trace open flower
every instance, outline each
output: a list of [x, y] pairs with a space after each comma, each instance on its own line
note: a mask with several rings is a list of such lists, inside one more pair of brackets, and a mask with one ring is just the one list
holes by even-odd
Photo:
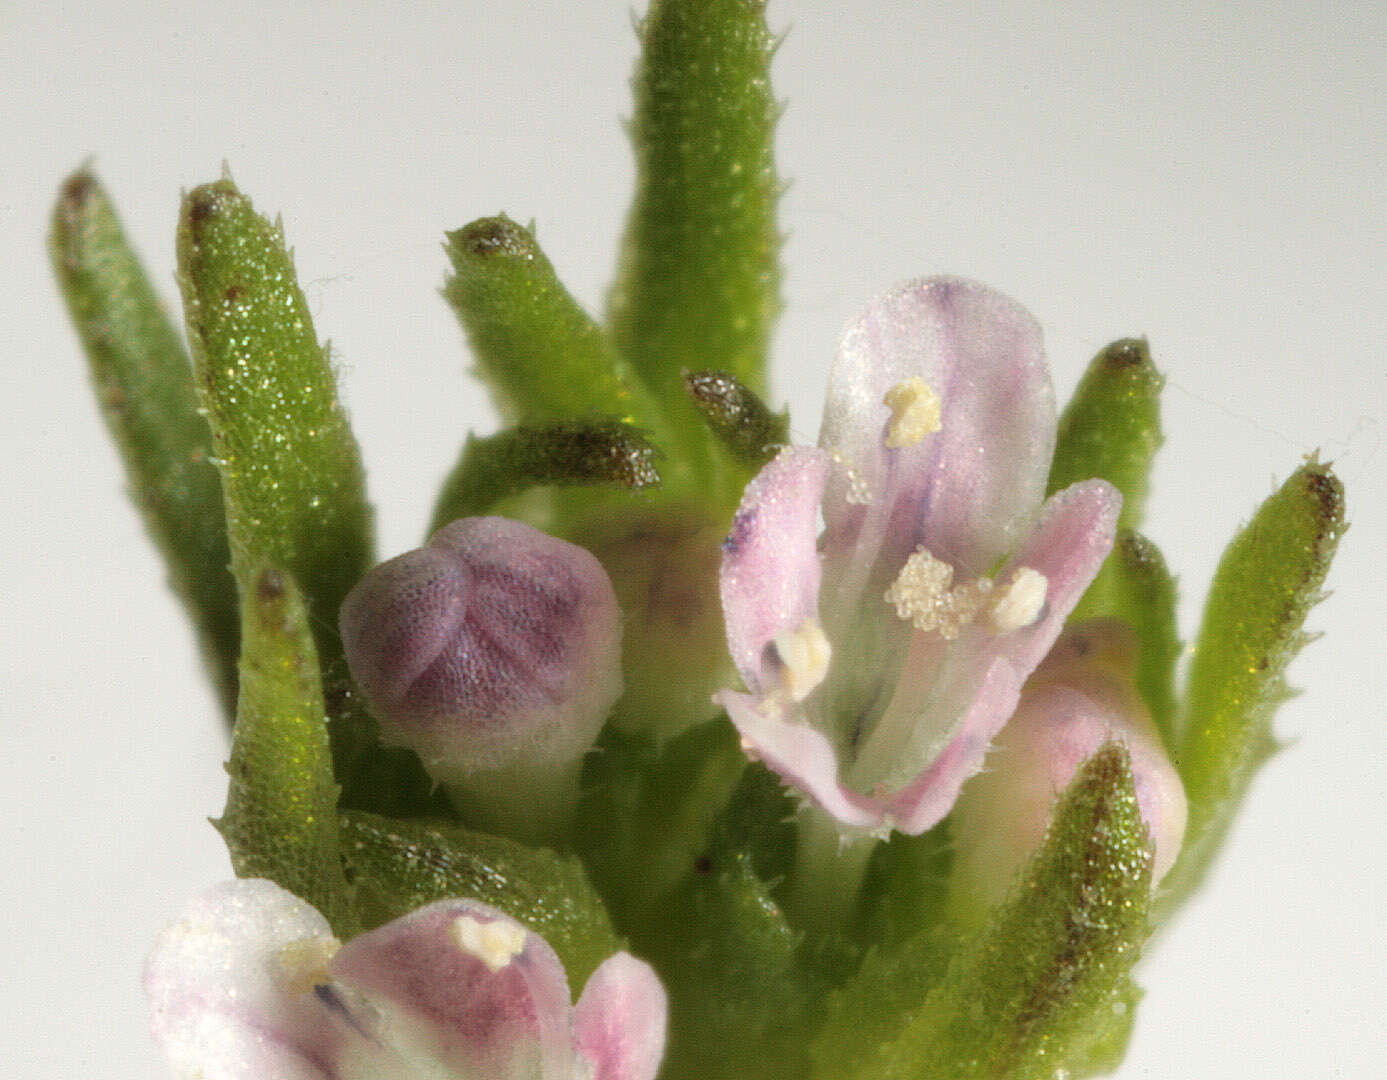
[[224, 1080], [653, 1080], [663, 1052], [666, 1007], [664, 991], [650, 967], [626, 953], [614, 954], [594, 972], [575, 1008], [560, 960], [544, 940], [495, 909], [471, 900], [441, 900], [339, 946], [321, 913], [270, 881], [252, 879], [227, 882], [204, 894], [159, 938], [146, 970], [146, 987], [153, 1009], [153, 1029], [180, 1077]]
[[922, 832], [946, 816], [966, 778], [978, 771], [990, 741], [1015, 709], [1022, 684], [1046, 653], [1111, 548], [1121, 495], [1100, 479], [1079, 483], [1043, 501], [1056, 433], [1055, 407], [1038, 325], [1020, 306], [988, 288], [956, 278], [912, 282], [878, 298], [848, 330], [831, 373], [819, 446], [784, 449], [749, 485], [724, 545], [721, 587], [730, 651], [749, 692], [721, 691], [717, 698], [741, 733], [745, 747], [851, 833]]

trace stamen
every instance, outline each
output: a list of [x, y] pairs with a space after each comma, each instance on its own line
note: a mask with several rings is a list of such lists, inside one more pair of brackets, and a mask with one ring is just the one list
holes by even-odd
[[1030, 567], [1022, 567], [1015, 572], [1007, 586], [1000, 591], [993, 603], [990, 615], [990, 622], [997, 631], [1004, 633], [1021, 629], [1036, 623], [1044, 609], [1048, 587], [1048, 579], [1044, 574]]
[[922, 378], [912, 377], [892, 387], [884, 396], [883, 403], [892, 411], [892, 417], [887, 426], [885, 444], [887, 448], [896, 449], [917, 445], [928, 435], [941, 429], [941, 398]]
[[277, 958], [284, 978], [291, 995], [297, 995], [309, 992], [316, 986], [331, 981], [327, 966], [340, 947], [340, 942], [332, 935], [318, 935], [291, 942], [280, 950]]
[[780, 632], [773, 640], [773, 649], [780, 666], [777, 675], [779, 690], [794, 702], [803, 701], [826, 677], [832, 653], [832, 649], [818, 620], [811, 617], [795, 629]]
[[958, 587], [953, 586], [954, 568], [931, 554], [926, 548], [920, 547], [909, 557], [897, 578], [885, 594], [886, 601], [894, 606], [899, 617], [912, 623], [918, 630], [938, 632], [945, 640], [954, 640], [963, 628], [977, 617], [993, 587], [992, 581], [986, 577]]
[[527, 932], [521, 925], [504, 920], [484, 922], [469, 916], [459, 916], [450, 927], [451, 938], [460, 950], [482, 961], [492, 973], [499, 972], [524, 950]]

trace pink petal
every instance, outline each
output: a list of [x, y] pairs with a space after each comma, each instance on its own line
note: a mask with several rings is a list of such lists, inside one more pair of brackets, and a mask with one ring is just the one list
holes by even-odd
[[1002, 898], [1014, 877], [1043, 838], [1055, 801], [1083, 762], [1110, 740], [1122, 741], [1129, 753], [1139, 807], [1154, 844], [1153, 886], [1171, 868], [1180, 849], [1188, 811], [1182, 785], [1146, 709], [1129, 682], [1135, 642], [1127, 625], [1105, 621], [1080, 623], [1066, 631], [1026, 687], [1014, 716], [997, 740], [987, 772], [966, 786], [953, 820], [959, 871], [970, 886], [994, 902]]
[[1040, 619], [1030, 627], [993, 638], [998, 650], [1025, 677], [1036, 668], [1059, 636], [1070, 613], [1091, 584], [1113, 546], [1122, 499], [1120, 493], [1106, 481], [1096, 479], [1077, 483], [1053, 495], [1043, 506], [1034, 531], [997, 576], [1003, 584], [1015, 569], [1027, 567], [1041, 572], [1047, 579], [1045, 607]]
[[222, 1080], [323, 1080], [334, 1075], [330, 1059], [334, 1038], [322, 1005], [309, 987], [291, 985], [280, 957], [284, 950], [306, 939], [330, 939], [328, 923], [316, 910], [270, 881], [247, 879], [219, 884], [195, 900], [178, 921], [160, 934], [146, 966], [144, 981], [152, 1010], [152, 1029], [178, 1076]]
[[724, 708], [739, 732], [748, 752], [843, 825], [855, 829], [873, 829], [882, 825], [882, 803], [854, 792], [839, 783], [839, 762], [831, 744], [823, 734], [795, 718], [785, 718], [777, 707], [768, 705], [749, 695], [723, 690], [715, 696], [715, 701]]
[[663, 1055], [666, 1037], [667, 999], [663, 986], [649, 965], [622, 951], [607, 959], [591, 976], [574, 1010], [574, 1035], [576, 1047], [592, 1066], [591, 1080], [654, 1080]]
[[922, 834], [949, 815], [965, 782], [981, 769], [991, 741], [1005, 726], [1017, 704], [1023, 679], [1005, 660], [997, 659], [989, 667], [957, 732], [945, 748], [921, 774], [889, 801], [889, 810], [899, 831], [912, 835]]
[[[875, 300], [847, 331], [831, 374], [819, 445], [834, 452], [853, 476], [834, 475], [825, 502], [827, 557], [851, 559], [833, 603], [856, 606], [864, 588], [888, 581], [920, 544], [970, 578], [984, 573], [1016, 544], [1042, 498], [1055, 440], [1055, 408], [1038, 325], [1022, 307], [985, 286], [950, 277], [910, 282]], [[887, 390], [911, 378], [922, 378], [941, 398], [941, 429], [910, 448], [886, 449], [883, 435], [891, 412], [882, 402]]]
[[[906, 801], [894, 811], [921, 831], [944, 817], [962, 782], [980, 768], [988, 742], [1005, 724], [1017, 702], [1021, 686], [1058, 637], [1070, 612], [1092, 581], [1113, 545], [1121, 495], [1103, 480], [1078, 483], [1052, 497], [1043, 507], [1034, 532], [1001, 570], [997, 579], [1004, 587], [1015, 570], [1027, 566], [1047, 578], [1045, 605], [1036, 623], [1014, 631], [997, 633], [984, 623], [969, 625], [938, 661], [933, 636], [916, 633], [891, 700], [861, 748], [846, 779], [856, 789], [884, 786]], [[930, 656], [932, 663], [920, 662], [918, 654]]]
[[796, 628], [816, 615], [821, 572], [817, 552], [818, 514], [829, 467], [829, 456], [816, 448], [789, 447], [783, 451], [749, 483], [724, 544], [720, 580], [724, 616], [731, 657], [750, 688], [760, 690], [765, 683], [764, 650], [780, 631]]
[[[570, 995], [562, 965], [547, 943], [499, 911], [473, 900], [445, 900], [427, 906], [348, 942], [331, 963], [333, 977], [365, 997], [378, 1016], [379, 1034], [409, 1059], [438, 1063], [459, 1075], [501, 1080], [537, 1077], [546, 1080], [568, 1080], [572, 1063]], [[489, 956], [458, 943], [459, 921], [514, 935], [518, 949]]]

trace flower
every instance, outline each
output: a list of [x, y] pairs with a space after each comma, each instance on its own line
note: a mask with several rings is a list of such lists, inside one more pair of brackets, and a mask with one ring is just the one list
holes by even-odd
[[1129, 626], [1116, 620], [1093, 620], [1068, 628], [1025, 686], [1018, 709], [994, 743], [987, 770], [966, 784], [950, 819], [956, 855], [952, 886], [962, 898], [961, 909], [1002, 900], [1016, 875], [1043, 840], [1056, 797], [1069, 785], [1080, 765], [1108, 741], [1120, 741], [1128, 751], [1139, 811], [1148, 830], [1153, 852], [1151, 883], [1154, 888], [1172, 867], [1181, 848], [1187, 817], [1187, 802], [1179, 775], [1169, 759], [1150, 714], [1132, 682], [1138, 644]]
[[819, 446], [786, 448], [749, 484], [723, 547], [721, 590], [730, 651], [749, 691], [717, 694], [750, 752], [835, 819], [844, 834], [921, 833], [947, 815], [965, 779], [979, 769], [990, 741], [1014, 711], [1023, 682], [1049, 649], [1113, 543], [1120, 494], [1101, 479], [1078, 483], [1042, 502], [1056, 435], [1055, 407], [1038, 326], [1018, 304], [983, 286], [951, 277], [909, 283], [877, 299], [847, 331], [830, 378]]
[[577, 799], [580, 764], [622, 690], [620, 613], [608, 575], [590, 552], [516, 521], [495, 516], [456, 520], [435, 533], [426, 546], [391, 559], [367, 573], [343, 602], [339, 619], [347, 662], [380, 724], [383, 740], [417, 750], [426, 769], [479, 824], [537, 841], [549, 840], [562, 826]]
[[650, 967], [626, 953], [615, 953], [592, 974], [575, 1008], [560, 961], [545, 941], [496, 909], [472, 900], [443, 900], [339, 945], [318, 911], [268, 880], [246, 879], [221, 884], [200, 897], [159, 937], [146, 969], [145, 984], [153, 1009], [153, 1030], [180, 1077], [227, 1080], [653, 1080], [663, 1052], [666, 1005], [664, 991]]

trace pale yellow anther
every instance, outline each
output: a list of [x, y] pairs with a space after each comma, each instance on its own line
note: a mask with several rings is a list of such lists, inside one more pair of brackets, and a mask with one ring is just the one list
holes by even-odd
[[1018, 630], [1034, 624], [1044, 609], [1048, 587], [1048, 579], [1044, 574], [1030, 567], [1022, 567], [1015, 572], [1006, 586], [997, 592], [988, 618], [995, 630], [1004, 633]]
[[832, 649], [818, 620], [810, 618], [792, 630], [783, 631], [774, 638], [773, 646], [780, 665], [777, 675], [779, 690], [792, 701], [803, 701], [826, 677], [831, 659]]
[[307, 993], [315, 987], [329, 982], [331, 977], [328, 971], [328, 964], [340, 948], [340, 942], [332, 935], [317, 935], [289, 943], [278, 952], [278, 960], [286, 986], [292, 995]]
[[891, 411], [892, 415], [887, 427], [885, 441], [886, 448], [897, 449], [917, 445], [928, 435], [941, 429], [941, 398], [922, 378], [912, 377], [894, 386], [884, 395], [883, 402]]
[[981, 611], [992, 589], [992, 580], [984, 578], [955, 587], [953, 583], [954, 569], [921, 546], [909, 557], [895, 581], [885, 593], [885, 600], [894, 606], [898, 616], [922, 631], [936, 631], [946, 640], [953, 640]]
[[485, 922], [469, 916], [460, 916], [451, 924], [450, 935], [455, 945], [462, 951], [482, 961], [491, 973], [499, 972], [524, 951], [528, 931], [518, 924], [503, 920]]

